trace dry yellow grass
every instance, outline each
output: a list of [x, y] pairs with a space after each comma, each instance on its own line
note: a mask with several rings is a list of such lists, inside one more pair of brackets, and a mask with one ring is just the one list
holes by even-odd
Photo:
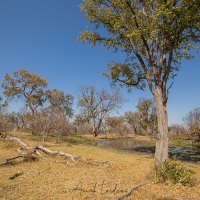
[[[74, 166], [40, 159], [40, 160], [28, 162], [17, 161], [14, 165], [0, 166], [0, 199], [19, 199], [23, 200], [32, 199], [46, 199], [51, 200], [76, 199], [74, 200], [85, 199], [98, 200], [115, 199], [115, 198], [129, 189], [133, 186], [138, 184], [150, 176], [151, 167], [153, 166], [153, 159], [145, 157], [140, 155], [104, 149], [98, 147], [86, 145], [74, 145], [71, 147], [66, 145], [66, 143], [57, 144], [53, 143], [46, 143], [49, 149], [54, 150], [60, 150], [75, 155], [79, 155], [83, 158], [98, 160], [109, 160], [110, 163], [95, 165], [89, 162], [82, 162]], [[193, 188], [185, 187], [181, 185], [167, 185], [155, 183], [151, 178], [147, 184], [134, 191], [128, 199], [141, 200], [165, 200], [200, 199], [200, 185], [199, 181]], [[0, 141], [0, 162], [6, 159], [17, 155], [17, 145], [9, 143], [4, 141]], [[200, 181], [200, 167], [196, 164], [192, 164], [191, 168], [197, 172], [196, 177]], [[9, 177], [19, 172], [23, 172], [23, 174], [13, 180], [9, 180]], [[31, 145], [35, 145], [36, 142], [26, 140], [24, 136], [24, 141]]]

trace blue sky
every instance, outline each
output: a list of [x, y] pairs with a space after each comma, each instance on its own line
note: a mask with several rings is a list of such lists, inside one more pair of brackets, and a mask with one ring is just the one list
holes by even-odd
[[[6, 72], [10, 74], [18, 69], [25, 68], [30, 72], [34, 72], [47, 79], [49, 84], [49, 88], [56, 88], [73, 95], [77, 97], [77, 87], [81, 85], [93, 85], [98, 89], [105, 88], [109, 88], [109, 81], [100, 75], [105, 71], [106, 64], [112, 61], [122, 61], [124, 57], [120, 54], [115, 54], [111, 51], [107, 52], [103, 46], [97, 46], [91, 49], [89, 44], [83, 44], [77, 41], [80, 32], [84, 31], [88, 24], [83, 13], [81, 13], [79, 8], [80, 0], [0, 0], [0, 81], [1, 83]], [[200, 106], [200, 66], [200, 58], [198, 53], [193, 60], [185, 61], [182, 65], [181, 71], [179, 72], [169, 96], [168, 105], [169, 123], [182, 123], [182, 117], [186, 115], [190, 110]], [[124, 105], [120, 111], [121, 114], [129, 110], [135, 111], [135, 107], [139, 97], [152, 97], [148, 89], [144, 92], [134, 89], [132, 93], [128, 94], [124, 88], [122, 92], [124, 96], [128, 101]], [[13, 102], [10, 106], [10, 110], [17, 110], [18, 106]], [[0, 88], [0, 94], [2, 94], [2, 88]], [[74, 108], [76, 110], [76, 98]]]

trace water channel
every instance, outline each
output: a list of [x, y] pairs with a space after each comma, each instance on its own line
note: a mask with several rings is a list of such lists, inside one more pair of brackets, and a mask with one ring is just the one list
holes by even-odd
[[[138, 153], [147, 154], [154, 154], [155, 152], [155, 147], [145, 147], [142, 143], [142, 141], [125, 140], [120, 138], [118, 139], [109, 139], [101, 140], [97, 142], [97, 146], [103, 147], [106, 148], [111, 148], [125, 151], [129, 151], [131, 152], [133, 151]], [[170, 147], [169, 150], [169, 156], [172, 157], [176, 156], [177, 159], [185, 161], [196, 162], [200, 162], [200, 149], [195, 149], [179, 147]]]

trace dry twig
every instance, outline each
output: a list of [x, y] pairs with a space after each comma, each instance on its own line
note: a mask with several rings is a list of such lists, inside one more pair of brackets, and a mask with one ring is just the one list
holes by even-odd
[[131, 188], [126, 192], [128, 193], [123, 194], [116, 198], [116, 200], [121, 200], [129, 196], [130, 196], [133, 191], [134, 190], [141, 186], [142, 186], [148, 182], [146, 181], [143, 182]]

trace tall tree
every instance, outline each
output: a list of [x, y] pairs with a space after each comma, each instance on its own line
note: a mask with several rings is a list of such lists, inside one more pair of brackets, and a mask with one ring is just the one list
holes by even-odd
[[18, 97], [16, 98], [21, 98], [26, 101], [25, 102], [26, 106], [31, 110], [33, 115], [38, 107], [43, 105], [43, 104], [46, 100], [46, 98], [45, 93], [43, 89], [48, 86], [47, 85], [47, 80], [34, 73], [30, 73], [25, 69], [20, 69], [20, 70], [13, 72], [13, 77], [6, 73], [3, 81], [2, 86], [4, 89], [4, 95], [9, 98], [13, 98]]
[[[30, 126], [34, 127], [34, 115], [38, 107], [43, 105], [46, 100], [46, 95], [44, 89], [47, 85], [47, 80], [34, 73], [30, 73], [25, 69], [20, 69], [20, 70], [13, 72], [13, 76], [12, 77], [8, 74], [6, 73], [3, 81], [2, 86], [4, 89], [4, 95], [8, 98], [22, 98], [25, 102], [26, 107], [27, 107], [31, 110], [32, 116], [32, 125]], [[32, 133], [34, 132], [32, 128]]]
[[46, 93], [48, 100], [50, 104], [50, 107], [54, 110], [61, 113], [65, 116], [71, 118], [73, 114], [72, 105], [73, 105], [73, 101], [74, 97], [72, 95], [68, 94], [64, 94], [64, 92], [57, 89], [51, 89], [53, 90], [48, 90]]
[[[189, 59], [192, 57], [189, 50], [194, 47], [200, 40], [200, 0], [195, 0], [122, 0], [83, 0], [81, 7], [82, 11], [86, 13], [88, 21], [96, 25], [93, 31], [87, 30], [80, 35], [80, 40], [84, 41], [88, 40], [92, 46], [96, 45], [99, 41], [108, 48], [114, 48], [116, 52], [120, 49], [127, 54], [127, 58], [124, 63], [113, 63], [109, 65], [108, 76], [115, 82], [120, 82], [129, 88], [136, 87], [143, 90], [147, 84], [155, 99], [158, 119], [158, 133], [156, 145], [156, 150], [155, 154], [156, 164], [159, 164], [168, 158], [168, 118], [166, 105], [167, 103], [169, 90], [171, 87], [177, 70], [179, 70], [180, 62], [183, 58]], [[102, 26], [107, 31], [106, 35], [104, 30], [102, 35], [95, 30], [102, 30]], [[170, 84], [169, 80], [173, 81]]]
[[120, 108], [124, 100], [119, 90], [114, 90], [110, 93], [106, 91], [103, 89], [99, 92], [97, 92], [95, 88], [92, 86], [83, 86], [79, 88], [80, 95], [79, 96], [78, 107], [82, 108], [81, 109], [81, 112], [84, 117], [87, 121], [93, 125], [93, 136], [95, 137], [98, 135], [101, 128], [104, 120], [108, 114], [114, 111], [118, 108]]

